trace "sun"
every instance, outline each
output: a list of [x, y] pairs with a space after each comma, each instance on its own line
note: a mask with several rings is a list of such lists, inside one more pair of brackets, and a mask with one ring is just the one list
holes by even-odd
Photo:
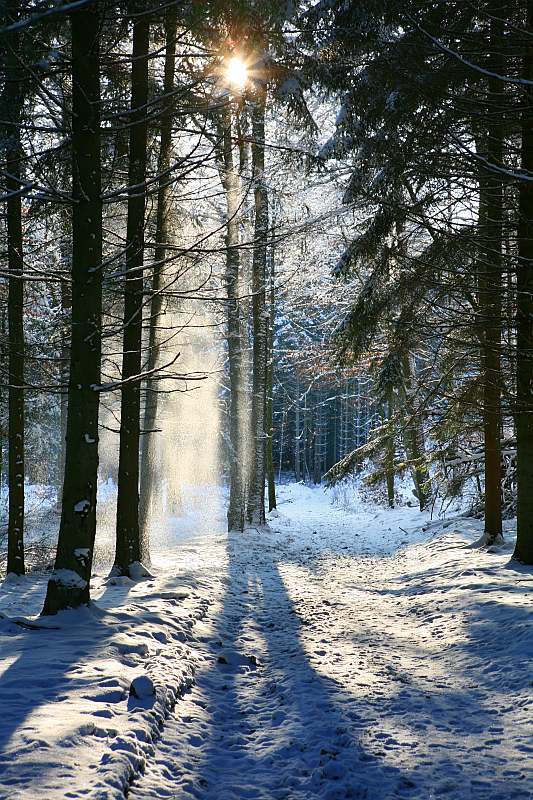
[[226, 68], [226, 76], [229, 83], [241, 89], [245, 86], [248, 78], [248, 71], [246, 65], [242, 59], [237, 56], [233, 56], [229, 61]]

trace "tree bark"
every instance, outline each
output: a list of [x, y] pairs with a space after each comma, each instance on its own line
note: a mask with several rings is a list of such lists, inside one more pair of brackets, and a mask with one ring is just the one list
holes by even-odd
[[[517, 440], [517, 536], [514, 558], [524, 563], [533, 564], [533, 184], [531, 180], [533, 176], [533, 86], [529, 84], [521, 89], [524, 95], [524, 105], [522, 116], [521, 166], [526, 178], [519, 183], [519, 216], [517, 278], [517, 353], [516, 366], [517, 392], [515, 416]], [[527, 36], [523, 75], [529, 82], [533, 81], [533, 0], [528, 0], [526, 28]]]
[[[156, 239], [152, 280], [152, 294], [150, 306], [149, 341], [146, 369], [149, 373], [157, 367], [159, 359], [159, 341], [158, 326], [162, 310], [161, 284], [170, 233], [170, 218], [172, 189], [168, 173], [171, 164], [172, 142], [173, 102], [172, 96], [175, 76], [177, 14], [177, 6], [171, 5], [167, 10], [165, 18], [165, 30], [166, 42], [164, 76], [164, 111], [161, 118], [160, 147], [158, 162], [159, 183], [157, 200]], [[148, 526], [155, 482], [155, 449], [156, 437], [155, 430], [158, 404], [158, 396], [153, 387], [153, 382], [149, 379], [145, 383], [146, 397], [144, 410], [140, 480], [139, 522], [141, 541], [141, 560], [145, 563], [149, 562], [149, 547]]]
[[268, 325], [268, 342], [267, 365], [266, 394], [266, 466], [268, 493], [268, 508], [269, 512], [276, 508], [275, 470], [273, 452], [274, 426], [274, 418], [273, 413], [274, 409], [273, 396], [274, 374], [274, 334], [275, 312], [275, 286], [274, 282], [275, 256], [274, 242], [270, 244], [270, 295]]
[[[395, 502], [394, 460], [395, 453], [394, 438], [392, 435], [388, 437], [385, 448], [384, 462], [388, 504], [390, 508], [394, 508]], [[393, 408], [392, 398], [389, 398], [384, 410], [387, 415], [387, 419], [392, 418]]]
[[230, 441], [230, 492], [227, 519], [228, 530], [243, 530], [245, 519], [245, 474], [244, 385], [244, 372], [242, 340], [240, 298], [241, 290], [241, 263], [239, 246], [240, 240], [239, 232], [240, 182], [235, 166], [233, 136], [233, 115], [229, 99], [224, 107], [222, 120], [223, 166], [221, 177], [226, 198], [226, 274], [227, 296], [227, 333], [230, 387], [229, 425]]
[[124, 294], [124, 320], [120, 434], [115, 558], [114, 571], [122, 575], [130, 575], [132, 566], [140, 564], [143, 557], [139, 523], [139, 451], [140, 429], [140, 378], [142, 359], [143, 263], [144, 257], [144, 231], [146, 196], [147, 128], [149, 29], [149, 16], [139, 8], [140, 14], [134, 18], [133, 31], [131, 85], [132, 89], [131, 102], [128, 184], [129, 188], [126, 245], [126, 274]]
[[295, 408], [295, 424], [294, 447], [294, 470], [296, 483], [301, 481], [301, 466], [300, 443], [300, 382], [298, 373], [296, 373]]
[[[16, 29], [6, 36], [4, 101], [2, 105], [6, 122], [5, 135], [5, 159], [7, 199], [7, 239], [9, 279], [8, 284], [8, 452], [8, 547], [7, 572], [21, 575], [25, 573], [24, 550], [24, 391], [24, 327], [23, 323], [24, 307], [22, 206], [20, 190], [22, 186], [22, 147], [20, 133], [23, 99], [23, 73], [20, 34]], [[16, 21], [20, 13], [20, 0], [10, 0], [3, 15], [6, 23]]]
[[[503, 195], [502, 182], [499, 174], [489, 169], [483, 171], [480, 181], [480, 231], [482, 239], [479, 279], [479, 310], [482, 329], [482, 349], [481, 358], [483, 382], [484, 480], [485, 532], [484, 539], [487, 544], [491, 544], [502, 537], [502, 494], [501, 490], [502, 472], [501, 439], [502, 414], [501, 409], [501, 364], [502, 296]], [[499, 109], [501, 101], [501, 91], [497, 77], [489, 79], [485, 156], [489, 165], [501, 166], [503, 155], [503, 134]], [[503, 31], [503, 22], [495, 16], [490, 23], [491, 54], [493, 71], [500, 74], [502, 66], [500, 53]]]
[[252, 164], [254, 183], [255, 217], [252, 274], [253, 310], [253, 355], [252, 410], [252, 452], [247, 509], [248, 523], [262, 525], [265, 521], [265, 392], [267, 349], [267, 322], [265, 310], [265, 291], [268, 227], [268, 197], [264, 174], [265, 168], [265, 155], [264, 151], [265, 133], [266, 85], [258, 79], [255, 88], [255, 94], [252, 109]]
[[403, 395], [407, 414], [410, 419], [404, 433], [404, 443], [408, 458], [412, 463], [411, 472], [421, 512], [425, 508], [431, 496], [431, 484], [426, 457], [423, 424], [416, 414], [412, 399], [413, 389], [413, 369], [411, 365], [411, 357], [409, 353], [404, 353], [402, 361], [403, 383]]
[[71, 342], [65, 470], [61, 518], [55, 567], [49, 581], [43, 614], [52, 614], [62, 609], [88, 603], [90, 598], [89, 589], [96, 525], [96, 505], [98, 462], [98, 415], [101, 360], [102, 259], [101, 145], [100, 120], [100, 4], [97, 0], [91, 4], [71, 13], [72, 53], [72, 181], [73, 198], [72, 227], [73, 238], [72, 259], [72, 338]]
[[[60, 399], [60, 428], [61, 438], [59, 454], [58, 473], [60, 477], [58, 489], [58, 508], [61, 502], [62, 480], [65, 468], [66, 450], [66, 441], [68, 410], [68, 391], [64, 388], [68, 386], [69, 373], [71, 317], [71, 306], [72, 300], [70, 284], [66, 281], [62, 281], [61, 286], [61, 334], [60, 357], [60, 379], [62, 385]], [[64, 256], [63, 261], [65, 265], [69, 262], [70, 248], [69, 253]]]

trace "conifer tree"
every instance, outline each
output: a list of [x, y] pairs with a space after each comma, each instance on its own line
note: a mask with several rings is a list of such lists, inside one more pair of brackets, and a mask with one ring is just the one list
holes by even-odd
[[140, 3], [133, 16], [131, 76], [131, 96], [128, 187], [128, 204], [125, 261], [123, 349], [121, 381], [121, 411], [115, 558], [114, 571], [121, 575], [136, 577], [143, 559], [141, 534], [139, 524], [139, 455], [140, 433], [140, 400], [142, 357], [143, 277], [146, 189], [148, 112], [149, 15]]
[[25, 455], [24, 394], [24, 289], [23, 274], [24, 266], [22, 216], [23, 177], [22, 172], [23, 157], [20, 133], [24, 98], [24, 59], [22, 51], [20, 31], [16, 27], [20, 13], [20, 0], [9, 0], [5, 5], [2, 23], [13, 27], [5, 37], [3, 90], [0, 105], [4, 122], [2, 134], [6, 180], [7, 199], [6, 203], [9, 282], [8, 287], [8, 378], [8, 423], [9, 443], [8, 466], [8, 551], [7, 572], [20, 575], [25, 573], [24, 546], [24, 459]]
[[73, 205], [72, 212], [72, 327], [65, 464], [60, 528], [54, 571], [49, 579], [43, 614], [53, 614], [62, 609], [89, 603], [89, 587], [96, 529], [96, 505], [98, 462], [98, 420], [101, 365], [102, 257], [101, 141], [100, 110], [100, 33], [102, 4], [96, 0], [70, 12], [72, 49], [72, 127], [71, 156]]

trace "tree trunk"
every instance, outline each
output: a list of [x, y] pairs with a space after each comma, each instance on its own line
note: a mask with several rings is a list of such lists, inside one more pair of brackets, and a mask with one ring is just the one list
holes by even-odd
[[414, 377], [410, 353], [405, 353], [402, 358], [403, 386], [403, 395], [406, 408], [406, 414], [410, 419], [404, 433], [404, 443], [408, 459], [412, 462], [411, 472], [421, 512], [426, 506], [432, 493], [425, 449], [423, 424], [413, 405], [412, 398], [414, 389], [413, 384]]
[[316, 393], [316, 397], [314, 421], [314, 443], [313, 466], [313, 481], [315, 485], [321, 484], [324, 465], [324, 458], [326, 447], [326, 434], [323, 401], [323, 391], [319, 389]]
[[294, 447], [294, 464], [295, 480], [300, 483], [301, 477], [301, 467], [300, 444], [300, 382], [298, 373], [296, 373], [295, 409], [295, 424]]
[[[165, 25], [166, 45], [164, 75], [164, 111], [161, 118], [160, 147], [158, 162], [159, 181], [157, 202], [156, 239], [152, 280], [152, 294], [150, 306], [149, 339], [148, 355], [146, 368], [149, 373], [157, 367], [159, 358], [159, 339], [158, 328], [162, 307], [161, 284], [170, 233], [169, 219], [170, 215], [172, 189], [168, 173], [171, 164], [172, 142], [172, 128], [174, 101], [172, 97], [175, 75], [177, 12], [177, 6], [172, 5], [166, 10]], [[149, 377], [145, 384], [146, 396], [144, 411], [140, 479], [139, 521], [141, 541], [141, 560], [145, 563], [149, 562], [149, 545], [148, 526], [155, 482], [155, 453], [156, 435], [154, 431], [156, 424], [158, 396]]]
[[[517, 394], [515, 415], [517, 439], [517, 536], [514, 557], [524, 563], [533, 564], [533, 182], [533, 120], [531, 110], [533, 106], [533, 85], [522, 86], [524, 101], [522, 124], [521, 166], [527, 178], [520, 182], [519, 193], [519, 220], [517, 274]], [[527, 35], [523, 77], [533, 82], [533, 0], [528, 0], [526, 29]]]
[[268, 325], [268, 345], [266, 391], [266, 465], [268, 492], [268, 508], [269, 512], [276, 508], [275, 470], [273, 453], [274, 423], [273, 413], [274, 407], [273, 401], [274, 369], [274, 334], [275, 312], [275, 286], [274, 282], [275, 256], [275, 245], [271, 241], [270, 252], [270, 295]]
[[[58, 473], [60, 477], [58, 487], [58, 508], [61, 501], [62, 478], [64, 473], [66, 454], [66, 441], [68, 410], [68, 394], [67, 390], [69, 377], [70, 340], [71, 322], [71, 305], [72, 301], [70, 284], [66, 281], [62, 281], [61, 286], [61, 334], [60, 357], [60, 380], [62, 385], [60, 399], [60, 428], [61, 438], [59, 454]], [[65, 256], [63, 260], [65, 266], [71, 260]]]
[[100, 141], [100, 3], [95, 2], [71, 14], [72, 49], [72, 188], [74, 201], [72, 215], [72, 337], [71, 341], [65, 469], [61, 519], [55, 568], [49, 580], [43, 613], [52, 614], [61, 609], [89, 603], [89, 589], [96, 525], [96, 505], [98, 462], [98, 426], [99, 392], [94, 389], [100, 385], [101, 352], [102, 258], [101, 146]]
[[[384, 462], [388, 504], [390, 508], [394, 508], [395, 502], [394, 468], [394, 457], [395, 453], [394, 438], [392, 435], [388, 437], [385, 447], [385, 451]], [[389, 399], [384, 410], [387, 415], [387, 419], [391, 419], [393, 410], [392, 399]]]
[[252, 452], [247, 509], [248, 523], [262, 525], [265, 521], [265, 392], [267, 349], [267, 323], [265, 309], [265, 291], [268, 227], [268, 197], [264, 174], [265, 166], [264, 144], [265, 140], [265, 127], [266, 87], [262, 81], [257, 81], [252, 110], [252, 163], [254, 182], [255, 215], [253, 260], [252, 269], [253, 316], [253, 356], [252, 411]]
[[[497, 173], [485, 170], [480, 179], [480, 232], [482, 236], [479, 283], [479, 311], [482, 330], [483, 419], [484, 440], [485, 526], [484, 540], [489, 545], [502, 537], [502, 509], [501, 482], [502, 478], [501, 433], [502, 420], [501, 403], [501, 384], [502, 274], [502, 255], [503, 233], [502, 228], [503, 206], [502, 181]], [[498, 78], [489, 78], [485, 153], [487, 162], [499, 167], [502, 163], [503, 151], [503, 135], [498, 107], [501, 103], [501, 93]], [[500, 51], [503, 32], [501, 20], [494, 17], [490, 23], [493, 71], [498, 73], [502, 70]]]
[[284, 389], [283, 393], [282, 410], [282, 418], [280, 428], [280, 435], [279, 458], [278, 481], [280, 484], [282, 479], [282, 474], [284, 451], [284, 443], [286, 420], [286, 393]]
[[[23, 325], [24, 303], [22, 211], [20, 190], [22, 185], [21, 165], [22, 151], [20, 132], [23, 98], [23, 77], [21, 63], [20, 33], [15, 30], [6, 37], [4, 101], [2, 105], [7, 126], [4, 132], [5, 140], [5, 161], [7, 198], [7, 239], [9, 279], [8, 284], [8, 374], [9, 378], [8, 397], [8, 540], [7, 572], [21, 575], [25, 573], [24, 552], [24, 355], [24, 329]], [[5, 22], [17, 21], [20, 13], [20, 0], [10, 0], [3, 15]]]
[[303, 463], [302, 474], [304, 482], [309, 480], [308, 458], [309, 440], [309, 428], [308, 409], [307, 405], [308, 401], [309, 386], [304, 393], [303, 419], [302, 430], [302, 447]]
[[124, 317], [121, 410], [116, 533], [116, 548], [114, 572], [128, 576], [133, 565], [140, 565], [143, 557], [139, 524], [140, 375], [142, 359], [142, 330], [144, 235], [146, 188], [148, 75], [149, 29], [149, 16], [143, 12], [134, 19], [133, 34], [131, 84], [131, 103], [128, 183], [129, 187], [126, 246], [126, 274], [124, 296]]
[[244, 400], [244, 368], [243, 361], [240, 300], [241, 270], [239, 243], [240, 180], [236, 171], [233, 149], [233, 125], [232, 110], [229, 100], [223, 112], [223, 167], [221, 177], [226, 197], [226, 265], [227, 303], [227, 324], [230, 391], [229, 425], [230, 441], [230, 493], [227, 517], [228, 530], [243, 530], [245, 519], [245, 459]]

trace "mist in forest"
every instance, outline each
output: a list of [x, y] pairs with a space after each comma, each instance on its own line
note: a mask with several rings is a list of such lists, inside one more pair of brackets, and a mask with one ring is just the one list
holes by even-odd
[[[152, 390], [157, 393], [158, 412], [156, 429], [153, 436], [155, 480], [149, 494], [146, 534], [154, 553], [170, 548], [177, 535], [185, 532], [189, 535], [205, 532], [223, 524], [223, 478], [221, 462], [224, 344], [216, 307], [195, 296], [196, 287], [206, 281], [206, 270], [196, 267], [183, 270], [180, 285], [180, 300], [170, 299], [158, 324], [159, 358], [161, 364], [173, 364], [168, 376], [158, 381]], [[100, 435], [101, 448], [97, 512], [98, 518], [95, 557], [101, 566], [108, 565], [113, 559], [117, 499], [118, 433], [120, 418], [120, 408], [115, 396], [103, 402], [101, 412]]]

